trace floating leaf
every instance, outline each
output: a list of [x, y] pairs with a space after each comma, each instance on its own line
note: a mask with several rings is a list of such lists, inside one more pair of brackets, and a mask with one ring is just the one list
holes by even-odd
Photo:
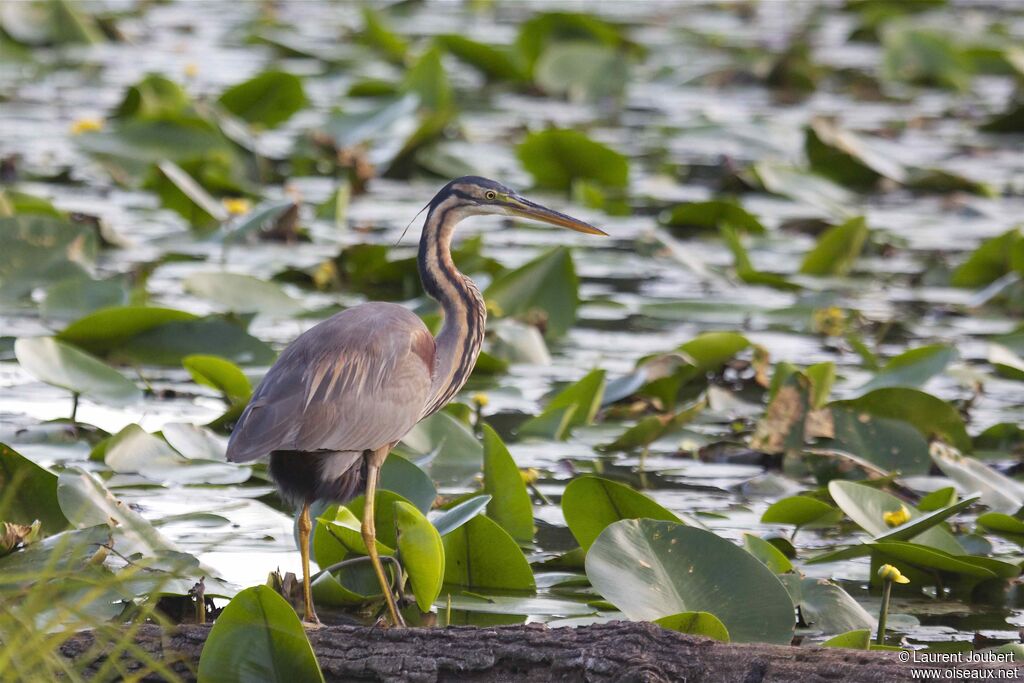
[[815, 246], [805, 257], [800, 267], [800, 272], [809, 275], [845, 275], [850, 271], [861, 252], [869, 233], [865, 218], [855, 217], [841, 224], [831, 227], [820, 236]]
[[380, 489], [392, 491], [406, 498], [419, 510], [424, 513], [430, 510], [437, 496], [436, 488], [430, 478], [419, 466], [396, 453], [389, 454], [381, 468], [378, 485]]
[[[829, 491], [838, 506], [856, 523], [879, 540], [883, 541], [892, 536], [892, 530], [884, 520], [885, 513], [907, 510], [912, 521], [922, 517], [922, 513], [889, 493], [861, 484], [833, 479], [829, 484]], [[945, 518], [930, 512], [929, 519], [934, 521], [930, 528], [915, 533], [908, 540], [953, 554], [959, 555], [965, 552], [963, 548], [946, 528], [934, 526]]]
[[867, 139], [856, 135], [823, 118], [814, 118], [806, 130], [805, 148], [812, 170], [842, 185], [856, 189], [869, 189], [882, 177], [901, 183], [906, 179], [906, 170], [898, 163], [875, 150]]
[[92, 353], [104, 355], [117, 348], [138, 334], [170, 322], [197, 319], [195, 315], [182, 311], [166, 308], [143, 306], [118, 306], [99, 310], [89, 314], [71, 323], [57, 335], [58, 339], [72, 344]]
[[172, 161], [164, 159], [157, 163], [155, 171], [146, 185], [159, 195], [164, 206], [177, 212], [188, 221], [191, 226], [206, 229], [214, 227], [227, 219], [228, 215], [224, 207], [208, 193], [206, 189], [183, 169]]
[[789, 559], [778, 549], [766, 540], [745, 532], [743, 542], [746, 550], [768, 567], [773, 573], [780, 574], [793, 571], [793, 566]]
[[564, 440], [574, 427], [591, 424], [600, 407], [604, 389], [604, 370], [596, 369], [591, 371], [581, 379], [560, 392], [549, 401], [541, 415], [526, 421], [519, 429], [519, 436], [538, 436]]
[[308, 104], [301, 79], [293, 74], [281, 71], [265, 71], [250, 79], [229, 88], [222, 93], [219, 99], [220, 104], [237, 116], [252, 124], [259, 124], [268, 128], [273, 128], [286, 121]]
[[611, 46], [624, 46], [626, 42], [621, 32], [616, 26], [590, 14], [567, 12], [546, 12], [537, 14], [520, 24], [515, 46], [518, 54], [531, 72], [540, 56], [549, 45], [561, 41], [584, 41]]
[[943, 438], [962, 450], [970, 450], [971, 442], [960, 416], [952, 406], [936, 397], [915, 389], [895, 387], [877, 389], [855, 399], [834, 402], [830, 405], [849, 409], [859, 413], [904, 421], [911, 424], [926, 438], [937, 437]]
[[445, 573], [445, 555], [441, 537], [436, 529], [419, 510], [409, 503], [395, 502], [395, 520], [397, 527], [397, 545], [403, 569], [408, 573], [413, 593], [420, 611], [428, 612], [440, 593]]
[[531, 321], [539, 322], [547, 338], [551, 339], [563, 336], [574, 323], [579, 300], [577, 291], [578, 281], [570, 249], [564, 247], [555, 247], [520, 267], [497, 277], [485, 291], [486, 299], [495, 303], [503, 314], [526, 318]]
[[460, 503], [437, 515], [432, 521], [440, 534], [444, 536], [458, 528], [483, 511], [492, 498], [488, 495], [476, 495]]
[[763, 224], [737, 201], [733, 199], [723, 199], [681, 204], [664, 211], [659, 215], [659, 222], [672, 229], [673, 234], [685, 236], [695, 231], [716, 231], [721, 224], [728, 224], [741, 233], [762, 234], [766, 231]]
[[207, 299], [228, 311], [239, 313], [259, 313], [271, 315], [285, 315], [293, 313], [301, 307], [300, 303], [283, 291], [279, 285], [247, 275], [220, 271], [222, 272], [199, 272], [189, 275], [184, 282], [185, 289], [196, 296]]
[[713, 614], [706, 612], [684, 612], [655, 619], [654, 622], [664, 628], [686, 634], [702, 636], [722, 642], [730, 642], [728, 631], [723, 623]]
[[207, 638], [200, 657], [198, 676], [201, 681], [215, 681], [227, 683], [258, 680], [267, 682], [290, 683], [296, 680], [311, 681], [324, 681], [318, 662], [300, 621], [294, 610], [282, 597], [266, 586], [256, 586], [239, 592], [221, 612]]
[[51, 284], [58, 279], [70, 277], [80, 281], [86, 277], [85, 267], [93, 262], [99, 247], [97, 236], [86, 227], [74, 224], [67, 220], [44, 215], [18, 215], [9, 217], [0, 216], [0, 234], [4, 247], [0, 254], [0, 294], [5, 299], [11, 300], [27, 296], [35, 287]]
[[534, 71], [534, 81], [543, 90], [550, 95], [566, 95], [574, 101], [590, 100], [595, 101], [611, 97], [618, 98], [622, 96], [629, 78], [629, 60], [616, 48], [586, 41], [557, 42], [545, 49], [536, 63]]
[[876, 416], [835, 405], [831, 409], [834, 438], [824, 442], [821, 446], [852, 454], [885, 470], [906, 475], [926, 475], [930, 469], [931, 463], [928, 453], [928, 442], [914, 426], [905, 421]]
[[836, 508], [820, 500], [806, 496], [791, 496], [775, 502], [766, 509], [761, 518], [761, 523], [772, 524], [789, 524], [799, 527], [806, 527], [810, 528], [831, 526], [841, 519], [841, 512]]
[[435, 454], [426, 469], [434, 480], [442, 484], [463, 485], [467, 484], [480, 472], [482, 465], [482, 446], [467, 426], [445, 412], [440, 412], [421, 421], [403, 437], [402, 443], [415, 452], [421, 454]]
[[483, 439], [483, 456], [484, 492], [492, 497], [487, 507], [487, 514], [519, 542], [528, 543], [533, 540], [534, 528], [532, 503], [524, 481], [520, 472], [507, 448], [495, 431], [487, 423], [482, 424]]
[[885, 27], [882, 33], [883, 52], [882, 72], [886, 78], [923, 85], [943, 87], [962, 91], [969, 87], [971, 74], [970, 60], [950, 36], [939, 31], [920, 27], [911, 22], [904, 22]]
[[866, 650], [870, 649], [871, 637], [871, 629], [856, 629], [835, 636], [821, 643], [821, 647], [826, 647], [841, 648], [859, 650]]
[[[799, 596], [791, 595], [805, 622], [814, 628], [827, 633], [833, 633], [858, 628], [871, 628], [875, 626], [875, 619], [840, 586], [828, 579], [799, 578]], [[792, 585], [787, 582], [787, 588]]]
[[940, 470], [967, 491], [980, 493], [982, 503], [995, 511], [1014, 514], [1024, 506], [1024, 485], [998, 472], [975, 459], [963, 456], [955, 450], [941, 444], [932, 444], [931, 457]]
[[520, 81], [525, 79], [525, 75], [520, 67], [506, 51], [488, 44], [472, 40], [460, 34], [446, 34], [435, 37], [435, 41], [460, 60], [479, 70], [490, 81]]
[[945, 370], [947, 366], [959, 357], [955, 348], [940, 343], [909, 350], [893, 358], [882, 367], [870, 381], [860, 389], [865, 392], [885, 387], [920, 387], [931, 378]]
[[239, 367], [232, 362], [218, 356], [194, 354], [183, 358], [182, 363], [185, 368], [197, 383], [218, 390], [229, 404], [246, 403], [252, 394], [252, 387], [249, 380]]
[[586, 573], [595, 589], [632, 619], [649, 620], [689, 611], [706, 611], [716, 616], [726, 627], [734, 642], [760, 642], [788, 644], [792, 638], [794, 625], [793, 603], [781, 582], [764, 564], [740, 548], [708, 531], [670, 522], [647, 519], [626, 519], [610, 524], [595, 541], [586, 556]]
[[956, 287], [974, 288], [982, 287], [1015, 270], [1024, 272], [1024, 234], [1018, 226], [1000, 235], [983, 241], [953, 273], [949, 283]]
[[573, 479], [566, 487], [562, 496], [562, 508], [566, 523], [583, 550], [587, 551], [602, 531], [612, 523], [625, 519], [645, 518], [677, 522], [681, 521], [678, 516], [646, 496], [623, 484], [599, 477], [587, 475]]
[[831, 217], [846, 219], [850, 217], [851, 206], [855, 201], [855, 195], [841, 186], [816, 173], [777, 165], [767, 162], [758, 162], [754, 167], [754, 172], [760, 182], [768, 192], [784, 196], [806, 205], [816, 208]]
[[[57, 476], [24, 457], [5, 444], [0, 444], [0, 490], [4, 491], [3, 498], [6, 505], [3, 511], [4, 520], [13, 523], [30, 525], [38, 519], [42, 524], [43, 533], [50, 535], [68, 528], [68, 521], [61, 512], [57, 497]], [[1, 547], [0, 554], [4, 554]]]
[[15, 342], [15, 355], [23, 368], [39, 380], [100, 402], [115, 405], [129, 405], [141, 400], [141, 393], [134, 383], [98, 359], [52, 337], [20, 338]]
[[276, 359], [276, 353], [269, 345], [247, 333], [241, 326], [224, 319], [212, 317], [202, 319], [171, 322], [152, 328], [133, 337], [117, 350], [116, 355], [136, 362], [155, 365], [174, 366], [180, 365], [187, 356], [194, 355], [218, 355], [239, 364], [258, 365], [269, 365]]
[[147, 432], [137, 425], [133, 424], [126, 427], [112, 438], [106, 447], [104, 461], [114, 471], [120, 473], [136, 473], [152, 481], [161, 482], [171, 481], [180, 484], [218, 484], [222, 485], [237, 484], [249, 479], [251, 468], [223, 461], [203, 460], [186, 458], [177, 452], [164, 440]]
[[444, 582], [449, 585], [458, 586], [475, 591], [502, 590], [533, 590], [535, 586], [534, 577], [527, 561], [513, 538], [495, 522], [487, 517], [478, 515], [443, 537], [445, 564]]
[[590, 139], [585, 133], [568, 129], [549, 129], [545, 131], [530, 133], [517, 148], [517, 156], [528, 172], [532, 175], [537, 186], [550, 189], [568, 191], [576, 180], [592, 181], [601, 186], [612, 188], [624, 188], [628, 185], [629, 165], [627, 158], [605, 145]]

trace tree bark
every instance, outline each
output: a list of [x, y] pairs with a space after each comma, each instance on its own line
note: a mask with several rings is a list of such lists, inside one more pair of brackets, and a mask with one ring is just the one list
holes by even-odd
[[[806, 683], [831, 682], [898, 683], [914, 680], [911, 669], [935, 669], [941, 674], [928, 680], [956, 680], [986, 675], [956, 677], [951, 668], [1009, 669], [1011, 673], [993, 672], [992, 679], [1024, 680], [1024, 669], [1014, 670], [1014, 664], [937, 664], [903, 663], [896, 652], [870, 652], [809, 646], [793, 647], [756, 644], [724, 644], [665, 630], [649, 622], [615, 622], [572, 628], [550, 629], [540, 624], [488, 628], [468, 627], [393, 629], [333, 626], [307, 631], [327, 681], [361, 680], [426, 682], [445, 681], [633, 681], [646, 683], [684, 681], [795, 682]], [[149, 625], [141, 627], [136, 643], [188, 681], [194, 680], [202, 649], [211, 627], [185, 624], [168, 630]], [[62, 654], [90, 674], [102, 666], [103, 658], [95, 659], [95, 637], [91, 631], [72, 636], [62, 647]], [[135, 660], [123, 660], [119, 669], [142, 673], [146, 668]], [[164, 680], [151, 675], [141, 680]]]

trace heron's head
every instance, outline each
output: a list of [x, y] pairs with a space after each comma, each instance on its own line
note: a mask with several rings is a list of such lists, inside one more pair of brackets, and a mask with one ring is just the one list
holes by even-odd
[[467, 216], [490, 214], [510, 215], [529, 219], [589, 234], [608, 235], [604, 231], [585, 222], [526, 199], [513, 190], [493, 180], [475, 176], [465, 176], [452, 181], [434, 197], [433, 204], [438, 205], [454, 197], [455, 206]]

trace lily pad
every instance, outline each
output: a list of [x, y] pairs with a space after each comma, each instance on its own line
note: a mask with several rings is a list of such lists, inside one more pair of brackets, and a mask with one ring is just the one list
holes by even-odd
[[913, 425], [925, 438], [941, 437], [962, 450], [970, 450], [971, 442], [961, 417], [951, 405], [934, 396], [915, 389], [899, 387], [888, 387], [874, 390], [856, 399], [834, 402], [830, 405], [843, 407], [862, 413], [904, 421]]
[[225, 310], [240, 313], [259, 313], [271, 315], [287, 315], [293, 313], [301, 308], [301, 304], [283, 291], [279, 285], [247, 275], [223, 272], [196, 272], [187, 277], [184, 282], [185, 289], [191, 293], [214, 303]]
[[713, 614], [706, 612], [684, 612], [656, 619], [653, 621], [664, 628], [686, 634], [702, 636], [722, 642], [730, 642], [728, 631], [723, 623]]
[[643, 518], [681, 522], [679, 517], [650, 498], [623, 484], [599, 477], [587, 475], [572, 480], [565, 488], [562, 498], [563, 513], [570, 530], [584, 551], [588, 550], [594, 541], [607, 526], [619, 520]]
[[792, 602], [783, 584], [764, 564], [742, 549], [708, 531], [665, 521], [627, 519], [616, 522], [606, 528], [591, 546], [586, 559], [586, 573], [594, 587], [631, 619], [651, 620], [688, 611], [706, 611], [716, 616], [726, 627], [734, 642], [760, 642], [787, 644], [791, 641], [795, 623]]
[[532, 503], [523, 478], [510, 453], [495, 431], [486, 423], [482, 425], [483, 439], [483, 456], [484, 492], [492, 497], [487, 506], [487, 514], [519, 542], [528, 543], [533, 540], [534, 526]]
[[290, 683], [296, 680], [313, 681], [324, 681], [318, 662], [300, 621], [293, 608], [282, 597], [266, 586], [256, 586], [239, 592], [218, 617], [208, 636], [200, 658], [198, 676], [202, 681], [222, 681], [226, 683], [258, 680], [267, 682]]
[[219, 99], [220, 104], [237, 116], [252, 124], [258, 124], [268, 128], [273, 128], [283, 123], [307, 105], [307, 99], [303, 88], [301, 79], [293, 74], [281, 71], [265, 71], [250, 79], [229, 88], [222, 93]]
[[800, 267], [801, 273], [812, 275], [845, 275], [850, 271], [861, 252], [869, 234], [869, 230], [864, 217], [855, 217], [841, 224], [831, 227], [820, 236], [815, 246], [805, 257]]
[[51, 337], [21, 338], [15, 344], [15, 355], [23, 368], [39, 380], [100, 402], [115, 405], [129, 405], [140, 400], [142, 395], [136, 385], [117, 371], [93, 356]]
[[576, 180], [591, 181], [601, 186], [612, 188], [624, 188], [628, 184], [629, 166], [627, 158], [604, 144], [594, 141], [582, 132], [569, 129], [550, 129], [540, 132], [530, 133], [517, 148], [517, 155], [525, 168], [532, 175], [537, 186], [550, 189], [568, 191]]
[[558, 338], [564, 335], [575, 322], [578, 303], [578, 280], [570, 250], [565, 247], [556, 247], [525, 264], [496, 278], [485, 292], [486, 299], [495, 303], [503, 315], [515, 316], [539, 323], [548, 339]]
[[395, 502], [395, 520], [397, 528], [397, 545], [402, 566], [408, 574], [414, 596], [421, 612], [428, 612], [440, 593], [445, 573], [445, 555], [441, 537], [437, 530], [418, 509], [408, 503]]
[[592, 423], [600, 407], [604, 389], [604, 370], [595, 369], [576, 382], [560, 392], [550, 400], [540, 415], [525, 422], [519, 428], [519, 437], [537, 436], [563, 440], [568, 437], [574, 427], [583, 426]]
[[229, 404], [243, 404], [248, 401], [252, 393], [252, 387], [249, 380], [239, 367], [230, 361], [218, 356], [197, 354], [187, 356], [183, 359], [182, 364], [196, 382], [220, 391]]
[[48, 535], [57, 533], [67, 528], [69, 523], [60, 509], [57, 496], [57, 488], [58, 480], [55, 474], [29, 460], [5, 444], [0, 444], [0, 487], [4, 492], [5, 508], [3, 512], [4, 521], [20, 524], [30, 525], [37, 520], [41, 522], [43, 532]]
[[474, 591], [505, 590], [534, 590], [535, 582], [530, 566], [515, 540], [502, 528], [488, 517], [479, 515], [473, 517], [466, 523], [443, 537], [445, 561], [444, 583]]
[[955, 348], [941, 344], [935, 344], [909, 350], [893, 358], [881, 368], [871, 380], [860, 389], [865, 392], [885, 387], [920, 387], [932, 377], [944, 371], [947, 366], [959, 357]]

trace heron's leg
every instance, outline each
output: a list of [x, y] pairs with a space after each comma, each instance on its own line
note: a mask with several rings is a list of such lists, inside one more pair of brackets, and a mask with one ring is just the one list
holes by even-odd
[[377, 550], [374, 517], [376, 487], [378, 482], [380, 468], [389, 449], [381, 449], [373, 453], [367, 468], [367, 476], [363, 517], [362, 524], [362, 536], [374, 569], [379, 581], [388, 606], [392, 621], [395, 626], [406, 626], [405, 622], [397, 607], [395, 599], [391, 591], [390, 582], [385, 573]]
[[299, 537], [303, 576], [304, 618], [306, 622], [316, 624], [320, 623], [314, 609], [311, 590], [311, 585], [309, 551], [309, 539], [312, 528], [310, 513], [310, 506], [307, 501], [303, 506], [298, 522]]

